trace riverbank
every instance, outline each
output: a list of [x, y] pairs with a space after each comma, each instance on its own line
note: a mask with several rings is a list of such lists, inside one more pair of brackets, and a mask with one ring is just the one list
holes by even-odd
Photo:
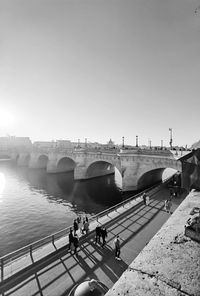
[[193, 207], [200, 207], [200, 192], [192, 191], [185, 199], [169, 219], [130, 265], [118, 281], [106, 295], [107, 296], [139, 296], [143, 295], [154, 296], [178, 296], [191, 295], [200, 296], [200, 244], [192, 240], [184, 235], [184, 226], [190, 215], [189, 214]]

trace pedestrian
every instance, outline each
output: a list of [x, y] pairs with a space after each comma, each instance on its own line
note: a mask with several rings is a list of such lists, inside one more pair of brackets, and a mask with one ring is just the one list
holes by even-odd
[[88, 217], [86, 215], [85, 220], [87, 222], [89, 222]]
[[73, 232], [72, 228], [70, 228], [70, 232], [68, 237], [69, 241], [69, 249], [71, 252], [74, 246], [74, 239]]
[[88, 222], [85, 220], [83, 220], [82, 233], [82, 234], [86, 234], [84, 233], [88, 234], [89, 230], [89, 222]]
[[168, 200], [169, 199], [165, 200], [164, 204], [164, 208], [166, 212], [168, 208]]
[[145, 206], [146, 204], [146, 196], [147, 196], [145, 192], [144, 192], [142, 196], [144, 204]]
[[103, 239], [102, 246], [103, 248], [106, 243], [107, 231], [105, 227], [102, 227], [101, 231], [102, 241]]
[[74, 248], [74, 254], [77, 254], [77, 249], [79, 245], [79, 239], [77, 234], [74, 234], [74, 240], [73, 238]]
[[95, 233], [96, 231], [96, 235], [95, 239], [96, 243], [100, 243], [101, 231], [101, 226], [99, 224], [96, 226]]
[[87, 235], [89, 231], [89, 223], [86, 219], [85, 221], [84, 226], [84, 231]]
[[115, 259], [120, 260], [120, 252], [121, 254], [120, 247], [120, 239], [118, 234], [114, 240], [115, 252]]
[[166, 212], [172, 213], [170, 211], [172, 204], [171, 200], [168, 200], [168, 198], [165, 202], [165, 208]]
[[84, 234], [85, 227], [84, 226], [86, 221], [85, 220], [84, 218], [83, 220], [83, 224], [81, 229], [81, 233]]
[[77, 218], [77, 223], [80, 224], [81, 222], [81, 218], [80, 214]]
[[172, 204], [171, 199], [169, 199], [168, 204], [169, 213], [172, 214], [171, 210]]
[[149, 195], [146, 195], [146, 205], [149, 205], [150, 199], [149, 200]]
[[78, 223], [76, 219], [74, 219], [74, 224], [73, 222], [74, 230], [74, 234], [75, 236], [76, 232], [79, 228]]

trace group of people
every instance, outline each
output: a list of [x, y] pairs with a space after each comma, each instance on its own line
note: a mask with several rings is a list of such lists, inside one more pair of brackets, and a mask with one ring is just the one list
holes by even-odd
[[[78, 216], [75, 220], [74, 218], [73, 229], [71, 226], [70, 230], [68, 238], [69, 238], [69, 250], [70, 252], [74, 251], [74, 254], [77, 254], [77, 249], [79, 246], [79, 238], [76, 232], [80, 229], [81, 234], [88, 234], [89, 230], [89, 222], [87, 216], [83, 219], [83, 223], [80, 216]], [[103, 249], [106, 243], [106, 239], [108, 235], [107, 230], [105, 227], [98, 224], [95, 229], [95, 242], [101, 245]], [[115, 258], [120, 261], [120, 239], [118, 234], [113, 241], [115, 252]], [[80, 225], [82, 221], [82, 228]]]
[[81, 216], [78, 216], [77, 219], [74, 219], [73, 226], [73, 228], [70, 228], [70, 232], [68, 237], [69, 239], [69, 249], [70, 251], [74, 251], [74, 254], [77, 254], [77, 249], [79, 245], [79, 238], [77, 234], [77, 232], [79, 229], [80, 228], [81, 233], [84, 234], [88, 234], [89, 230], [89, 221], [87, 216], [84, 218], [83, 219], [82, 228], [80, 225], [82, 221], [82, 220]]
[[101, 237], [102, 239], [102, 246], [103, 248], [106, 243], [107, 231], [105, 227], [101, 227], [99, 224], [96, 226], [95, 233], [95, 239], [96, 243], [100, 243], [99, 244], [101, 243]]
[[[171, 211], [172, 203], [171, 198], [172, 200], [173, 195], [171, 194], [170, 198], [166, 200], [165, 199], [164, 206], [165, 211], [171, 214], [172, 213]], [[149, 203], [149, 197], [146, 193], [145, 191], [142, 196], [144, 204], [144, 205], [148, 205]]]
[[78, 216], [77, 219], [74, 219], [73, 228], [74, 226], [74, 232], [75, 234], [77, 230], [78, 232], [79, 227], [82, 234], [88, 234], [89, 230], [89, 221], [87, 216], [84, 218], [83, 219], [82, 227], [80, 227], [80, 225], [82, 221], [82, 220], [81, 216]]

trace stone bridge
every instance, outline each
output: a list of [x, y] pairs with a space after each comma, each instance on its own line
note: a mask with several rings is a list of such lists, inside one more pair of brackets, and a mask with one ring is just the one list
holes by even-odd
[[162, 173], [167, 168], [172, 168], [178, 171], [181, 171], [181, 162], [177, 160], [171, 151], [167, 150], [160, 150], [154, 151], [149, 149], [143, 150], [139, 149], [127, 150], [108, 150], [70, 149], [63, 151], [58, 149], [44, 150], [41, 149], [33, 150], [29, 152], [11, 153], [11, 158], [16, 160], [19, 166], [27, 166], [30, 168], [42, 168], [46, 169], [48, 173], [59, 173], [63, 172], [74, 171], [74, 179], [78, 180], [88, 179], [115, 173], [116, 168], [119, 171], [122, 177], [122, 190], [124, 191], [135, 190], [147, 187], [154, 184], [162, 179]]

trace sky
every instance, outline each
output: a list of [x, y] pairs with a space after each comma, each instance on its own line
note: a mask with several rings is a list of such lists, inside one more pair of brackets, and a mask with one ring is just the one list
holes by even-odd
[[200, 69], [200, 0], [0, 0], [0, 136], [13, 135], [22, 137], [27, 136], [33, 141], [65, 140], [82, 141], [106, 143], [110, 138], [119, 145], [124, 137], [125, 144], [135, 145], [137, 134], [140, 145], [160, 145], [162, 140], [164, 145], [169, 146], [169, 128], [172, 128], [173, 145], [191, 145], [200, 139], [199, 133], [200, 87], [199, 79]]

